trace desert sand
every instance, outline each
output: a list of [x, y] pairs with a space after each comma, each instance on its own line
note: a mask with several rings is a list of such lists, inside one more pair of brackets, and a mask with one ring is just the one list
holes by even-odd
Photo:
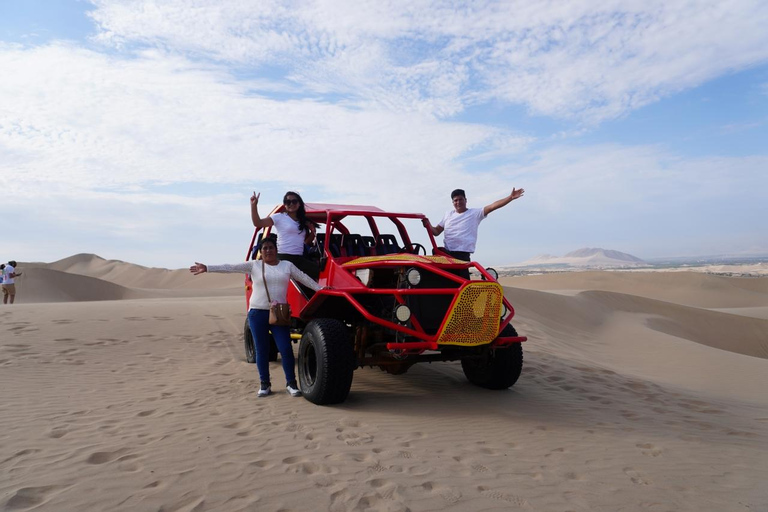
[[586, 272], [502, 279], [505, 290], [516, 309], [515, 328], [526, 337], [524, 372], [515, 387], [504, 391], [487, 391], [468, 384], [458, 363], [418, 365], [399, 377], [369, 368], [357, 370], [349, 399], [341, 406], [319, 407], [284, 393], [279, 363], [271, 364], [275, 395], [257, 400], [258, 377], [254, 366], [244, 361], [242, 331], [246, 313], [241, 275], [190, 276], [189, 272], [152, 269], [80, 254], [52, 264], [20, 263], [17, 305], [0, 307], [0, 510], [71, 511], [486, 511], [767, 511], [768, 500], [768, 278], [733, 278], [691, 273], [638, 273]]

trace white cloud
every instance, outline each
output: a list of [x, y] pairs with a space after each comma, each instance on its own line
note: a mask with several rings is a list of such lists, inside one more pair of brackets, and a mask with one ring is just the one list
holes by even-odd
[[[55, 184], [60, 187], [125, 189], [138, 184], [191, 182], [212, 183], [288, 183], [322, 187], [334, 194], [357, 193], [367, 187], [382, 194], [395, 194], [407, 185], [397, 177], [409, 176], [410, 186], [425, 191], [431, 186], [430, 175], [438, 170], [446, 177], [462, 173], [455, 160], [471, 148], [505, 138], [505, 145], [524, 144], [525, 139], [506, 135], [500, 130], [476, 125], [439, 122], [428, 116], [377, 109], [365, 110], [309, 100], [278, 101], [250, 93], [252, 83], [234, 80], [222, 67], [198, 65], [179, 57], [150, 52], [133, 59], [121, 59], [62, 44], [30, 49], [8, 48], [0, 53], [0, 66], [9, 73], [0, 85], [0, 144], [7, 157], [0, 167], [12, 168], [18, 179], [12, 185], [15, 197], [31, 193], [30, 183]], [[361, 173], [366, 173], [365, 188], [358, 185]]]
[[91, 15], [101, 28], [97, 40], [111, 45], [161, 45], [224, 61], [255, 65], [266, 64], [286, 67], [287, 76], [310, 91], [343, 93], [358, 101], [373, 102], [395, 110], [411, 110], [449, 117], [473, 102], [495, 100], [525, 105], [535, 114], [575, 118], [589, 123], [616, 117], [675, 92], [698, 85], [714, 77], [765, 62], [768, 57], [768, 4], [757, 0], [729, 2], [706, 0], [687, 2], [612, 0], [598, 4], [585, 0], [537, 2], [486, 1], [458, 7], [440, 2], [383, 1], [347, 2], [324, 0], [291, 2], [230, 0], [213, 3], [189, 0], [140, 1], [93, 0], [97, 8]]

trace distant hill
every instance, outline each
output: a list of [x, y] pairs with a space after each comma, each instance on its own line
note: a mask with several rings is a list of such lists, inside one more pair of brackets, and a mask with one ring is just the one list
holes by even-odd
[[625, 267], [635, 267], [648, 265], [645, 261], [635, 256], [618, 251], [599, 248], [582, 248], [568, 253], [564, 256], [541, 255], [517, 264], [505, 266], [506, 268], [527, 267], [569, 267], [592, 268]]
[[18, 265], [24, 272], [17, 282], [18, 303], [89, 301], [174, 297], [211, 297], [244, 295], [244, 275], [237, 273], [228, 274], [210, 273], [194, 276], [186, 269], [175, 269], [151, 268], [116, 260], [107, 260], [94, 254], [78, 254], [52, 263], [22, 262]]
[[92, 277], [111, 282], [125, 287], [155, 289], [177, 289], [210, 287], [214, 288], [218, 287], [225, 288], [239, 286], [244, 282], [244, 274], [204, 274], [190, 279], [191, 275], [187, 269], [177, 269], [151, 268], [118, 260], [107, 260], [95, 254], [78, 254], [47, 264], [39, 265], [50, 269], [68, 273]]

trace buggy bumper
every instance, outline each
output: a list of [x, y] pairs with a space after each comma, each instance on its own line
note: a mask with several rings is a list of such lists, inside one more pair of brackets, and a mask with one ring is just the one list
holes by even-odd
[[527, 337], [523, 336], [519, 336], [515, 337], [499, 337], [494, 340], [491, 344], [492, 348], [493, 347], [507, 346], [513, 344], [527, 341]]

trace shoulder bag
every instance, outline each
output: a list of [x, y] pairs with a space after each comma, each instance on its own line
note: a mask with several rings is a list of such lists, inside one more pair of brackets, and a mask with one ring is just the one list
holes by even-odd
[[272, 303], [265, 277], [265, 264], [262, 259], [262, 276], [267, 297], [270, 304], [269, 313], [269, 325], [290, 325], [291, 321], [291, 316], [290, 305], [287, 303]]

